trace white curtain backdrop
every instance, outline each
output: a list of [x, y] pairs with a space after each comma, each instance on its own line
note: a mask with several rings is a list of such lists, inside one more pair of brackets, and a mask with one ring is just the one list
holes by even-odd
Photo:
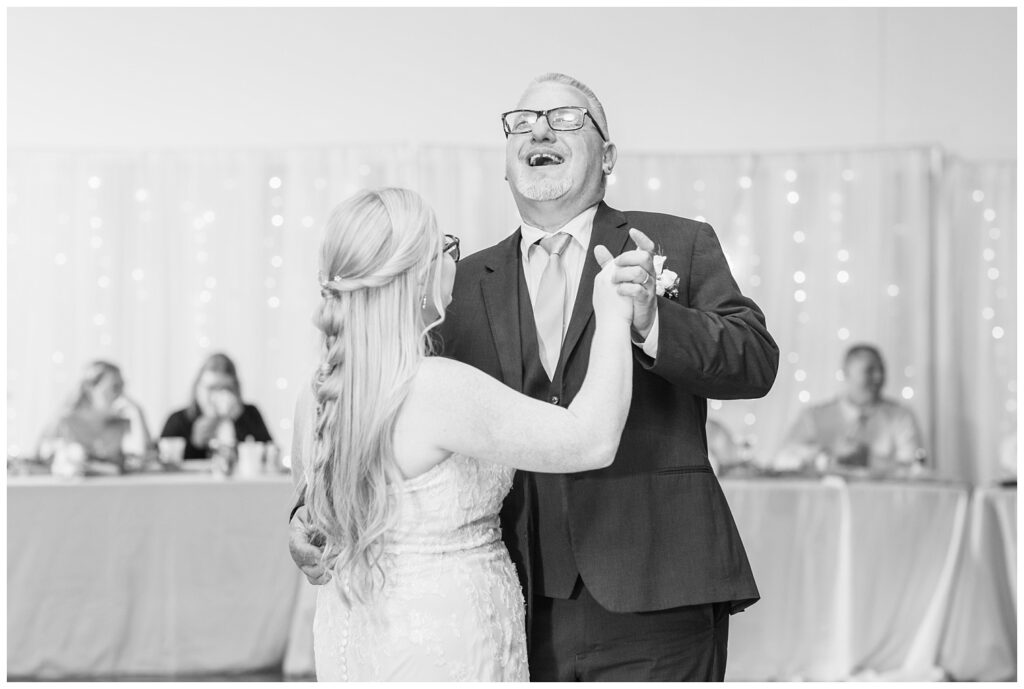
[[1003, 440], [1016, 432], [1017, 387], [1016, 372], [1017, 332], [1017, 245], [1016, 170], [1013, 164], [977, 164], [950, 158], [936, 203], [935, 280], [937, 297], [934, 313], [934, 327], [937, 337], [935, 368], [936, 386], [937, 441], [952, 465], [960, 468], [964, 477], [980, 484], [1007, 477], [996, 460]]
[[[245, 399], [259, 405], [277, 442], [288, 448], [293, 401], [313, 369], [318, 345], [310, 317], [317, 300], [316, 255], [323, 222], [333, 205], [362, 186], [399, 185], [416, 189], [434, 206], [444, 230], [461, 236], [465, 253], [479, 250], [512, 232], [519, 221], [503, 176], [503, 150], [441, 146], [384, 145], [256, 151], [121, 152], [117, 153], [13, 151], [8, 158], [8, 453], [29, 454], [44, 423], [76, 382], [82, 365], [98, 357], [121, 365], [129, 394], [141, 403], [156, 434], [169, 412], [186, 404], [198, 364], [212, 351], [225, 351], [237, 361]], [[764, 400], [711, 402], [711, 414], [753, 445], [756, 456], [770, 457], [801, 406], [836, 394], [841, 354], [854, 341], [877, 342], [886, 356], [889, 374], [886, 393], [911, 405], [923, 426], [933, 460], [943, 476], [986, 482], [994, 476], [999, 442], [1015, 429], [1016, 273], [1015, 162], [963, 162], [934, 149], [755, 155], [622, 154], [606, 198], [616, 208], [658, 211], [706, 219], [718, 232], [741, 290], [760, 303], [782, 352], [777, 384]]]

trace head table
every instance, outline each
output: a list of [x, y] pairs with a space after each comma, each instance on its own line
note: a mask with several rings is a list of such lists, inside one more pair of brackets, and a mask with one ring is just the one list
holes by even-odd
[[[204, 475], [142, 475], [63, 482], [48, 477], [8, 478], [8, 673], [10, 678], [183, 677], [282, 668], [287, 676], [312, 673], [311, 625], [315, 591], [292, 564], [287, 547], [287, 518], [293, 495], [287, 476], [219, 479]], [[978, 489], [938, 483], [848, 481], [833, 479], [725, 479], [722, 483], [745, 545], [763, 599], [731, 620], [727, 680], [935, 679], [944, 673], [958, 679], [1013, 679], [1016, 675], [1016, 492], [1012, 489]]]

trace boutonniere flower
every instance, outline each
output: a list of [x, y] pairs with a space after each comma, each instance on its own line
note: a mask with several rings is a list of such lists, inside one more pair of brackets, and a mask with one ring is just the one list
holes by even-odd
[[655, 292], [657, 296], [663, 296], [668, 299], [673, 300], [678, 300], [679, 294], [679, 278], [678, 274], [671, 270], [663, 268], [667, 257], [656, 253], [653, 257], [653, 261], [656, 277], [656, 281]]

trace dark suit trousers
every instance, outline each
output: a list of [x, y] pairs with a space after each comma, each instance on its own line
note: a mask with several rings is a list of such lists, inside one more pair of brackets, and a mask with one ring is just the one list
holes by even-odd
[[724, 681], [726, 662], [730, 603], [715, 603], [642, 613], [612, 613], [601, 607], [578, 580], [574, 598], [566, 600], [537, 596], [534, 601], [529, 657], [531, 681]]

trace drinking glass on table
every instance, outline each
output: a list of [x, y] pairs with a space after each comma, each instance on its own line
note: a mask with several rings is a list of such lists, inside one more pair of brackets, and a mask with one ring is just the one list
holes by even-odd
[[266, 452], [266, 447], [264, 443], [254, 440], [252, 436], [248, 436], [244, 442], [238, 444], [237, 449], [238, 458], [237, 475], [241, 477], [251, 477], [261, 475], [264, 471], [263, 465]]
[[186, 444], [186, 439], [181, 437], [167, 437], [158, 439], [158, 448], [160, 461], [166, 466], [173, 468], [181, 468], [183, 463]]

